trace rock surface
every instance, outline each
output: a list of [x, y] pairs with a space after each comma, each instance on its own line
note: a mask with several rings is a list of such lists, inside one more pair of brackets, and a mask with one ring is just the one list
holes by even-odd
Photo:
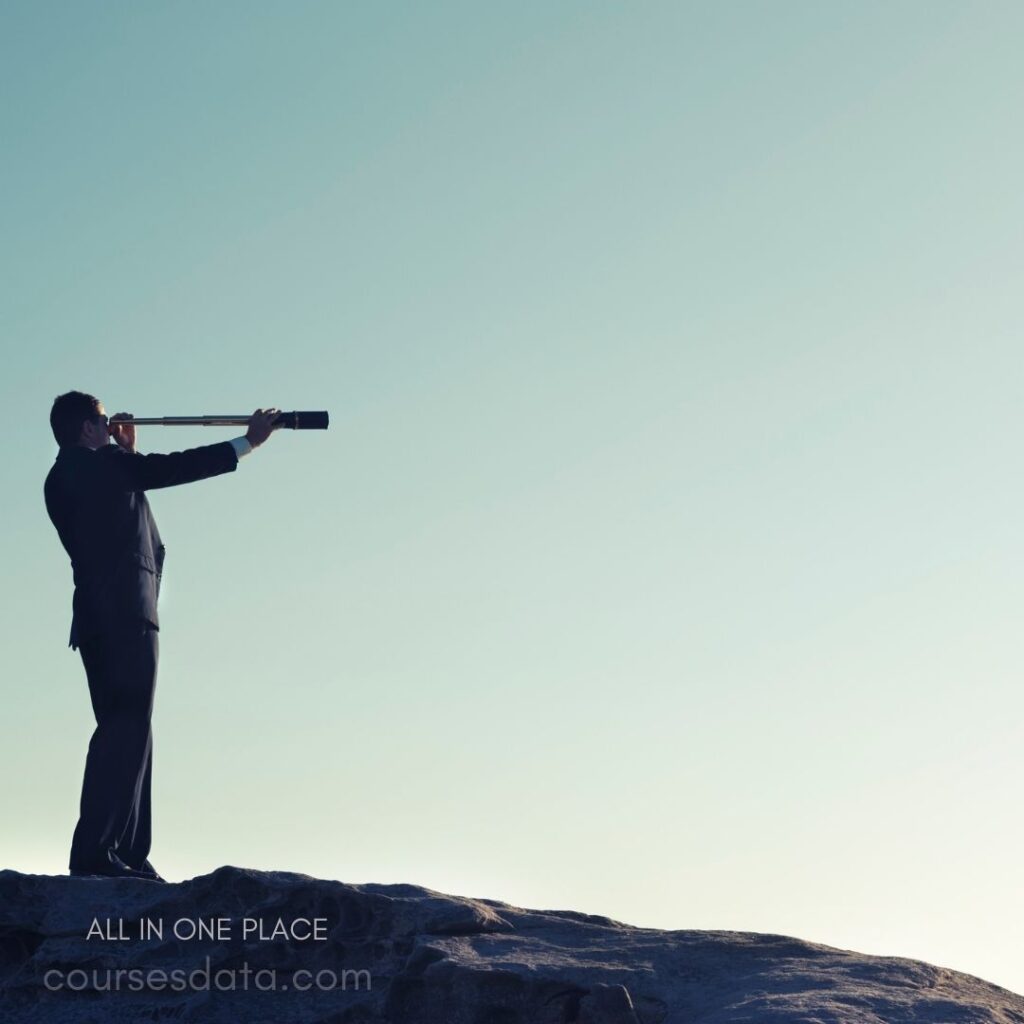
[[[639, 928], [576, 912], [524, 910], [489, 900], [452, 897], [411, 885], [349, 885], [296, 874], [227, 868], [177, 884], [0, 873], [0, 1021], [10, 1024], [160, 1021], [261, 1024], [649, 1024], [751, 1022], [970, 1024], [1024, 1024], [1024, 998], [974, 977], [906, 959], [862, 955], [777, 935], [716, 931], [663, 931]], [[200, 938], [191, 934], [201, 923], [219, 934]], [[148, 921], [153, 933], [139, 936]]]

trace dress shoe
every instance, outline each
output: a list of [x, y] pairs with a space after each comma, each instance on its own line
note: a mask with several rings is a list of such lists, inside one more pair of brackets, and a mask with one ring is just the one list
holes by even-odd
[[104, 865], [98, 865], [90, 869], [75, 869], [70, 871], [71, 877], [97, 877], [130, 878], [152, 881], [163, 881], [150, 866], [150, 871], [143, 871], [132, 869], [121, 860], [112, 850], [108, 850], [108, 863]]
[[140, 867], [136, 870], [151, 880], [159, 882], [167, 882], [156, 870], [147, 858]]

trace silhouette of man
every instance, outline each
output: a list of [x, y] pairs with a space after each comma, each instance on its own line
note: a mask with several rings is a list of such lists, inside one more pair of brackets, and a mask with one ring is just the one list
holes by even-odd
[[145, 491], [188, 483], [234, 471], [240, 459], [269, 438], [278, 409], [255, 410], [244, 437], [169, 454], [139, 454], [135, 448], [135, 426], [117, 426], [117, 418], [130, 418], [130, 413], [119, 413], [109, 421], [101, 402], [91, 395], [73, 391], [56, 397], [49, 418], [60, 450], [44, 484], [45, 506], [72, 564], [74, 582], [73, 611], [69, 646], [79, 651], [87, 677], [96, 726], [89, 745], [82, 787], [79, 818], [73, 837], [69, 863], [70, 874], [144, 878], [163, 881], [148, 859], [151, 842], [152, 713], [158, 660], [158, 598], [165, 552]]

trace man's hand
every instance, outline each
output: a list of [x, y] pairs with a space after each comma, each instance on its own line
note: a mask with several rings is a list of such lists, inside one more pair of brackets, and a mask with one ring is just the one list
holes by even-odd
[[250, 418], [245, 438], [255, 448], [265, 442], [272, 432], [278, 428], [272, 425], [273, 421], [279, 414], [280, 410], [276, 408], [257, 409]]
[[110, 435], [119, 446], [127, 451], [134, 453], [136, 449], [136, 428], [134, 424], [120, 426], [116, 422], [121, 419], [131, 419], [133, 414], [125, 412], [119, 412], [108, 421]]

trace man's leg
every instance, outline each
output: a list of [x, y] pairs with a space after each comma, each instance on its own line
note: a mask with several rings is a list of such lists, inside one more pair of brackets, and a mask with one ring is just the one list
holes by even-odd
[[[131, 868], [139, 868], [147, 860], [151, 844], [151, 785], [152, 763], [152, 731], [150, 728], [150, 741], [148, 745], [144, 768], [133, 802], [131, 815], [119, 842], [117, 848], [118, 857]], [[158, 635], [153, 631], [154, 638]]]
[[78, 872], [102, 871], [109, 867], [108, 850], [132, 867], [145, 861], [150, 845], [150, 788], [152, 748], [151, 721], [158, 657], [158, 633], [140, 622], [85, 640], [80, 647], [97, 724], [90, 742], [82, 788], [79, 819], [72, 843], [70, 870]]

